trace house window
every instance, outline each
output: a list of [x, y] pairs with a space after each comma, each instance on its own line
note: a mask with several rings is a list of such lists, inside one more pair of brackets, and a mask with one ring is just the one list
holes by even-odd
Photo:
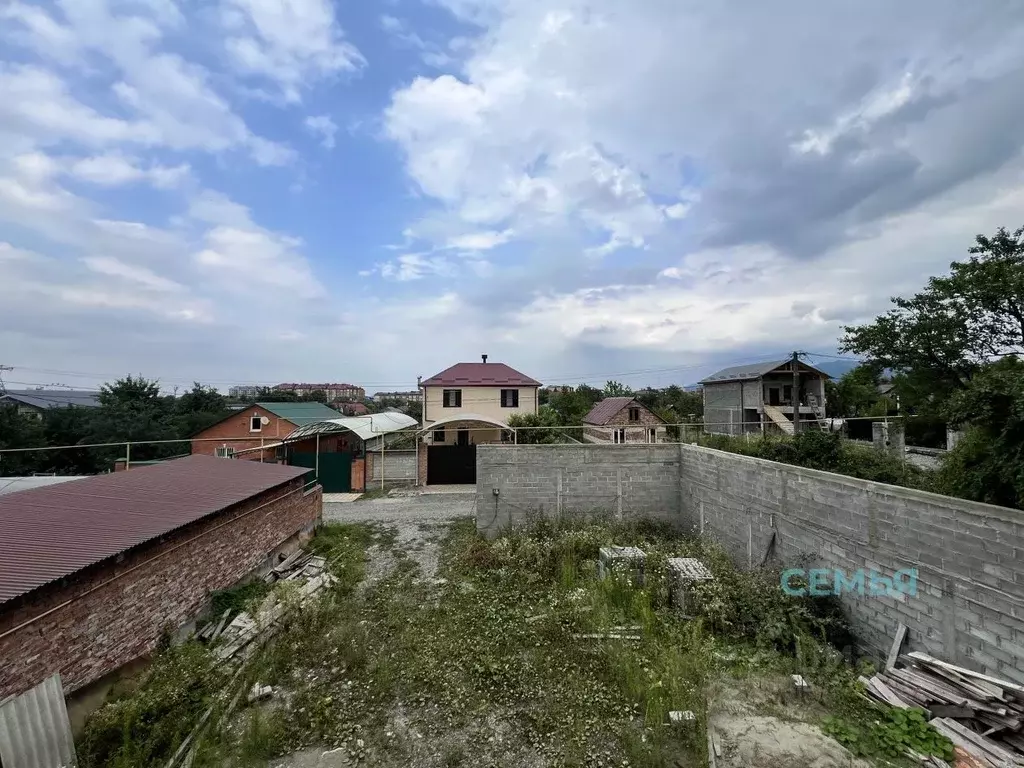
[[216, 447], [216, 456], [220, 458], [232, 458], [234, 454], [234, 449], [230, 447]]
[[437, 429], [433, 431], [432, 439], [434, 443], [445, 443], [445, 429]]
[[653, 444], [657, 442], [657, 430], [652, 428], [648, 430], [648, 442]]
[[443, 407], [448, 408], [458, 408], [462, 406], [462, 392], [458, 389], [445, 389], [443, 392]]
[[614, 443], [618, 444], [622, 444], [626, 442], [625, 429], [619, 428], [620, 429], [615, 429], [613, 434], [614, 438]]
[[261, 432], [262, 428], [262, 417], [258, 416], [252, 416], [250, 419], [250, 432]]
[[628, 417], [630, 422], [638, 422], [640, 419], [640, 411], [639, 407], [630, 407], [628, 413]]
[[783, 401], [792, 403], [792, 385], [785, 385], [783, 388]]
[[501, 389], [501, 406], [507, 408], [519, 408], [519, 389]]

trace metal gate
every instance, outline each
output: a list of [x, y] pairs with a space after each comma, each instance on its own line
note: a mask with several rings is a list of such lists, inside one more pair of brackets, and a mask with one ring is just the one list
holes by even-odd
[[324, 493], [342, 493], [351, 491], [351, 476], [352, 454], [343, 452], [321, 453], [290, 452], [288, 458], [288, 465], [318, 469], [317, 478], [321, 485]]
[[435, 485], [456, 484], [476, 484], [476, 445], [430, 445], [428, 449], [427, 483]]

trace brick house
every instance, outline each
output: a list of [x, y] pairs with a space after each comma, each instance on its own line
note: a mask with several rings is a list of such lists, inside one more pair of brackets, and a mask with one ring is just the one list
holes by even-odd
[[666, 422], [637, 400], [631, 397], [609, 397], [599, 401], [583, 419], [585, 441], [593, 443], [653, 443], [664, 442], [667, 433]]
[[[232, 413], [194, 436], [191, 445], [192, 454], [203, 454], [229, 458], [239, 451], [257, 448], [279, 442], [298, 428], [312, 423], [339, 418], [341, 413], [319, 402], [260, 402]], [[249, 460], [268, 462], [278, 461], [278, 456], [273, 448], [268, 450], [247, 452], [244, 457]], [[341, 438], [335, 436], [334, 441], [337, 445], [322, 445], [321, 450], [344, 450]]]
[[321, 488], [307, 483], [305, 468], [220, 460], [207, 456], [191, 456], [127, 472], [104, 474], [0, 497], [0, 519], [4, 519], [4, 534], [0, 539], [0, 685], [0, 699], [22, 693], [58, 671], [70, 696], [72, 721], [87, 699], [97, 705], [119, 670], [152, 654], [165, 632], [187, 629], [208, 607], [211, 592], [230, 586], [277, 563], [279, 554], [296, 549], [313, 531], [321, 516]]

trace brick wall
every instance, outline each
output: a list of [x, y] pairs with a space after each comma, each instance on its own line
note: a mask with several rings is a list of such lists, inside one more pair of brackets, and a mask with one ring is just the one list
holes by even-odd
[[[272, 559], [280, 546], [298, 534], [310, 534], [321, 513], [321, 489], [303, 493], [301, 477], [167, 535], [160, 541], [143, 545], [124, 554], [120, 562], [113, 558], [0, 607], [0, 698], [22, 692], [58, 670], [68, 693], [76, 690], [153, 651], [165, 627], [174, 630], [188, 623], [205, 608], [211, 591], [231, 586]], [[17, 630], [18, 625], [43, 614], [40, 619]]]
[[774, 562], [791, 567], [839, 568], [852, 575], [859, 569], [887, 574], [912, 567], [918, 570], [917, 597], [844, 594], [842, 600], [864, 649], [879, 657], [887, 653], [899, 621], [907, 625], [910, 645], [954, 662], [1024, 683], [1024, 567], [1024, 512], [986, 505], [693, 446], [676, 444], [648, 446], [482, 446], [478, 449], [477, 528], [489, 536], [535, 512], [552, 515], [571, 510], [618, 510], [672, 520], [688, 530], [702, 531], [722, 544], [742, 568], [762, 563], [774, 535]]
[[[262, 445], [278, 442], [297, 428], [292, 422], [281, 418], [258, 406], [251, 406], [236, 413], [196, 435], [191, 442], [191, 452], [195, 454], [216, 455], [216, 449], [223, 446], [231, 447], [236, 451], [253, 448], [258, 448]], [[265, 451], [255, 451], [240, 458], [259, 461], [262, 453], [263, 461], [275, 461], [275, 449]], [[250, 419], [254, 416], [266, 417], [269, 421], [259, 433], [249, 433]], [[221, 439], [225, 442], [215, 442]]]

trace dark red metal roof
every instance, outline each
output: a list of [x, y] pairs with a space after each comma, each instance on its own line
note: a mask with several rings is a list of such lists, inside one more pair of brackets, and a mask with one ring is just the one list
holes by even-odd
[[34, 589], [294, 479], [310, 471], [305, 468], [195, 455], [154, 465], [0, 496], [0, 603]]
[[481, 363], [459, 363], [450, 367], [430, 378], [421, 382], [423, 386], [542, 386], [539, 382], [521, 373], [502, 363]]

